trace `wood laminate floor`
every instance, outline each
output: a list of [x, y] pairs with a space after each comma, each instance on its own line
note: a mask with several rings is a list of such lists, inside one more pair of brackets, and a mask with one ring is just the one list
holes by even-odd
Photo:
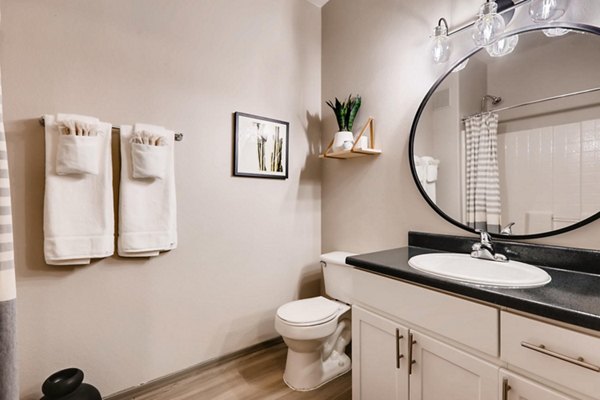
[[287, 387], [282, 379], [285, 364], [287, 347], [282, 343], [272, 347], [192, 373], [178, 381], [131, 398], [137, 400], [303, 400], [307, 399], [330, 400], [351, 400], [351, 371], [316, 390], [308, 392], [296, 392]]

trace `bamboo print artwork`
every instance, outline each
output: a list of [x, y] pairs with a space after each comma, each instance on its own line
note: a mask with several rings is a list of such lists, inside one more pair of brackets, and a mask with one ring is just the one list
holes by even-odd
[[280, 137], [280, 127], [276, 125], [275, 129], [274, 142], [274, 149], [271, 155], [271, 172], [282, 172], [283, 170], [282, 160], [283, 138]]
[[262, 129], [263, 127], [261, 123], [255, 123], [257, 134], [256, 133], [257, 140], [258, 162], [259, 167], [259, 171], [267, 171], [266, 167], [265, 158], [265, 150], [267, 139], [267, 137], [262, 134]]
[[289, 122], [237, 112], [235, 116], [234, 174], [236, 176], [241, 176], [280, 179], [288, 179]]

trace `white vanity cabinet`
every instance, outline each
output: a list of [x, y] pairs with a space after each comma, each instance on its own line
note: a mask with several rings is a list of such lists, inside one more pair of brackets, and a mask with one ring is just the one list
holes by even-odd
[[532, 373], [543, 378], [594, 398], [600, 398], [600, 338], [507, 312], [502, 311], [501, 316], [501, 358], [509, 364]]
[[409, 379], [410, 400], [493, 400], [498, 399], [498, 366], [494, 365], [416, 331], [410, 330], [409, 336], [413, 341], [412, 359], [414, 363]]
[[353, 361], [353, 400], [497, 400], [498, 367], [419, 332], [368, 311], [358, 306], [354, 306], [352, 318], [353, 322]]
[[513, 313], [491, 306], [372, 273], [355, 269], [353, 273], [354, 288], [352, 353], [353, 357], [353, 400], [600, 400], [600, 337], [569, 329]]
[[408, 400], [408, 371], [407, 342], [409, 333], [407, 328], [363, 309], [356, 305], [352, 311], [352, 349], [353, 367], [352, 372], [353, 400]]
[[540, 384], [501, 368], [500, 375], [500, 385], [501, 400], [576, 400], [575, 398], [567, 396], [546, 387]]

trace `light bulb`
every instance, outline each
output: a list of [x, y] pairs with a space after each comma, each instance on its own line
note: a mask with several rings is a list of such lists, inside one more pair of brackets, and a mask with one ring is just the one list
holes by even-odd
[[451, 48], [451, 42], [448, 36], [447, 26], [442, 26], [440, 23], [434, 30], [433, 44], [432, 45], [431, 52], [435, 63], [443, 63], [447, 62], [450, 56]]
[[553, 21], [563, 16], [567, 9], [569, 4], [569, 0], [532, 0], [529, 9], [529, 13], [532, 20], [537, 23], [548, 22]]
[[519, 39], [519, 35], [514, 35], [501, 39], [490, 45], [486, 47], [486, 50], [491, 57], [502, 57], [512, 53], [515, 49], [518, 43]]
[[477, 46], [487, 46], [494, 42], [503, 32], [505, 28], [505, 21], [497, 12], [498, 7], [495, 1], [490, 1], [481, 6], [477, 21], [474, 23], [472, 37]]
[[433, 41], [431, 51], [432, 56], [435, 63], [443, 63], [447, 62], [450, 56], [452, 45], [450, 40], [448, 36], [448, 26], [447, 22], [445, 18], [440, 18], [438, 25], [434, 28]]
[[549, 28], [543, 30], [544, 35], [548, 37], [556, 37], [563, 36], [572, 31], [570, 29], [562, 28]]

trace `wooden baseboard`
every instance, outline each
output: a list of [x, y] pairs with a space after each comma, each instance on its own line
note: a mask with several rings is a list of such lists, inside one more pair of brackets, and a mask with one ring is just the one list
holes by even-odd
[[134, 396], [139, 396], [156, 388], [168, 385], [185, 378], [190, 375], [206, 369], [212, 368], [218, 365], [232, 360], [279, 344], [284, 341], [281, 337], [274, 338], [234, 352], [223, 356], [218, 357], [171, 374], [149, 381], [138, 386], [132, 387], [103, 398], [106, 400], [131, 400]]

